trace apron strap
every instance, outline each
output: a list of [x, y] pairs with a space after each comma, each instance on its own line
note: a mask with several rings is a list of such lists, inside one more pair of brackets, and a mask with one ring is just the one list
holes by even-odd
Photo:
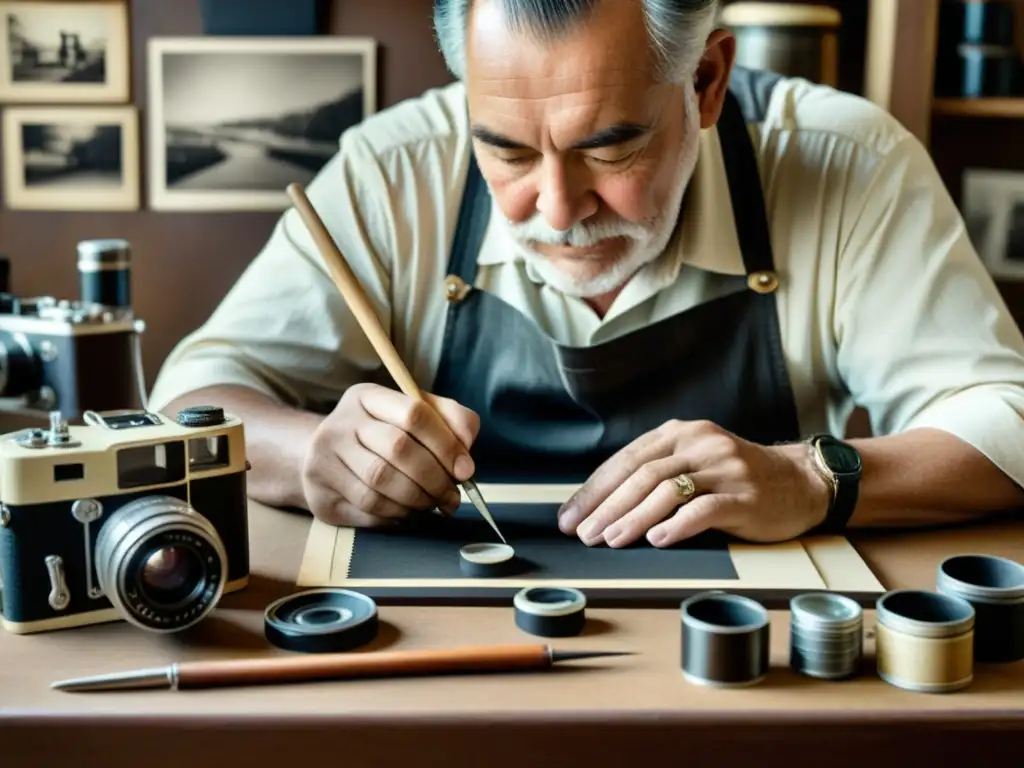
[[769, 272], [775, 270], [770, 238], [770, 230], [764, 200], [760, 175], [748, 126], [737, 98], [730, 90], [726, 94], [722, 114], [717, 126], [721, 142], [724, 162], [734, 215], [734, 221], [747, 275], [757, 272]]
[[457, 225], [453, 238], [447, 271], [449, 275], [457, 275], [469, 286], [474, 286], [478, 265], [477, 259], [484, 240], [490, 216], [490, 195], [476, 161], [474, 151], [470, 147], [469, 156], [469, 163]]

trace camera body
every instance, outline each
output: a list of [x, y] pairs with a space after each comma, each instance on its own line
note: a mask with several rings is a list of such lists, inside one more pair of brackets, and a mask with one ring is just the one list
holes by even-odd
[[0, 269], [0, 411], [45, 419], [49, 412], [59, 410], [67, 420], [77, 421], [86, 410], [103, 411], [145, 404], [145, 386], [142, 374], [141, 339], [145, 324], [132, 313], [130, 285], [130, 247], [125, 240], [86, 240], [78, 243], [79, 300], [66, 300], [51, 296], [19, 297], [9, 291], [9, 263], [5, 258]]
[[2, 624], [11, 633], [24, 634], [122, 620], [153, 632], [175, 632], [195, 624], [213, 610], [223, 594], [244, 588], [249, 579], [249, 545], [244, 434], [242, 422], [212, 405], [183, 409], [174, 421], [160, 414], [135, 409], [86, 413], [84, 426], [69, 426], [59, 413], [50, 413], [50, 429], [28, 429], [0, 438], [0, 578], [3, 584]]

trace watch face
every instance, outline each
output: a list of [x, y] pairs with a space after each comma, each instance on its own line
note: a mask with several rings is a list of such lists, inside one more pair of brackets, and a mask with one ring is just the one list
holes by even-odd
[[859, 453], [851, 447], [839, 441], [826, 439], [819, 442], [818, 448], [827, 466], [835, 473], [841, 475], [855, 474], [861, 471], [861, 461]]

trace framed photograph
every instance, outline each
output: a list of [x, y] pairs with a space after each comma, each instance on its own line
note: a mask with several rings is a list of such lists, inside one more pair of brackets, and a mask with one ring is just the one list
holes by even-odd
[[4, 201], [7, 208], [29, 210], [101, 211], [137, 210], [140, 206], [139, 133], [137, 112], [133, 106], [98, 107], [65, 106], [61, 107], [18, 107], [5, 109], [3, 123], [4, 176]]
[[149, 205], [155, 210], [285, 210], [291, 203], [284, 189], [291, 183], [308, 184], [338, 149], [342, 133], [376, 111], [376, 42], [368, 38], [328, 37], [254, 38], [201, 38], [156, 38], [149, 41], [148, 169]]
[[17, 103], [127, 103], [130, 99], [130, 34], [127, 2], [81, 2], [73, 1], [12, 2], [0, 0], [0, 15], [4, 28], [0, 36], [0, 102]]
[[1017, 281], [1024, 280], [1024, 172], [992, 169], [969, 169], [964, 172], [961, 209], [972, 241], [989, 271], [995, 279]]

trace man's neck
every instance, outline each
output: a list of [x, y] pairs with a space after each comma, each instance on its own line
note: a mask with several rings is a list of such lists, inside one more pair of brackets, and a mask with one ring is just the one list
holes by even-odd
[[615, 300], [625, 287], [626, 283], [624, 283], [612, 291], [599, 296], [587, 297], [584, 301], [595, 313], [599, 319], [603, 319], [610, 309]]

